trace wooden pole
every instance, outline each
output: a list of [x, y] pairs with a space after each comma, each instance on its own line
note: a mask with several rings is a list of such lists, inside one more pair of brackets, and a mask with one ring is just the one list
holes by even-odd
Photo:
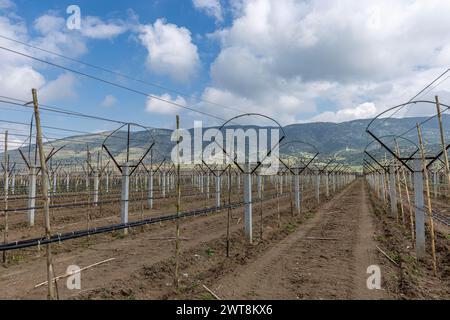
[[441, 112], [439, 99], [438, 96], [435, 97], [437, 110], [438, 119], [440, 130], [440, 136], [444, 159], [445, 171], [447, 179], [447, 194], [450, 199], [450, 171], [448, 155], [446, 147], [446, 143], [445, 139], [443, 126], [442, 121], [442, 116]]
[[[4, 236], [4, 244], [7, 244], [8, 240], [9, 225], [8, 220], [8, 198], [9, 180], [8, 173], [9, 175], [8, 168], [9, 167], [8, 160], [8, 131], [5, 131], [4, 135], [5, 137], [4, 144], [5, 142], [4, 149], [4, 219], [5, 223]], [[5, 266], [6, 267], [8, 263], [8, 258], [7, 251], [3, 251], [3, 262]]]
[[175, 255], [175, 276], [174, 274], [175, 287], [178, 288], [179, 286], [179, 265], [180, 243], [180, 230], [179, 223], [180, 209], [181, 199], [180, 176], [180, 170], [179, 147], [180, 140], [179, 131], [179, 115], [176, 115], [177, 145], [176, 149], [177, 153], [176, 162], [177, 160], [177, 203], [176, 208], [177, 212], [176, 227]]
[[433, 216], [430, 193], [428, 177], [428, 171], [426, 167], [424, 146], [422, 138], [421, 130], [419, 124], [417, 124], [418, 135], [421, 154], [422, 164], [424, 175], [425, 184], [427, 200], [427, 208], [430, 220], [431, 243], [432, 247], [432, 251], [433, 267], [434, 275], [436, 275], [437, 271], [435, 245], [435, 236]]
[[[36, 125], [36, 135], [39, 152], [39, 156], [41, 169], [41, 185], [42, 193], [44, 204], [44, 213], [45, 235], [48, 240], [51, 236], [49, 197], [49, 190], [48, 171], [46, 163], [46, 159], [43, 146], [41, 125], [39, 109], [36, 89], [32, 89], [33, 102], [34, 106], [35, 121]], [[48, 294], [48, 299], [53, 300], [57, 298], [53, 279], [54, 275], [53, 263], [52, 258], [51, 243], [46, 244], [47, 268]]]

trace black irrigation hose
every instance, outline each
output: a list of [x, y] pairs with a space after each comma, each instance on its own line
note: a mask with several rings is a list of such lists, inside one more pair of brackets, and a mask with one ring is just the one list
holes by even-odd
[[[99, 205], [119, 203], [123, 201], [120, 199], [115, 200], [106, 200], [94, 202], [95, 201], [87, 202], [78, 202], [74, 203], [58, 204], [50, 205], [50, 209], [72, 208], [90, 205]], [[42, 206], [37, 206], [33, 207], [13, 208], [0, 210], [3, 212], [0, 215], [0, 216], [4, 216], [5, 212], [12, 213], [17, 213], [27, 211], [31, 209], [39, 210], [45, 208]], [[152, 199], [155, 200], [161, 200], [173, 198], [177, 197], [176, 193], [162, 197], [163, 196], [155, 197], [151, 197], [132, 199], [128, 200], [129, 203]], [[205, 195], [207, 193], [196, 193], [186, 194], [182, 195], [182, 198]], [[215, 194], [212, 191], [211, 194]]]
[[[209, 213], [220, 211], [228, 208], [233, 209], [244, 206], [246, 202], [239, 202], [233, 204], [216, 207], [212, 207], [199, 210], [188, 211], [178, 214], [174, 214], [150, 218], [134, 222], [117, 224], [101, 227], [85, 230], [75, 231], [62, 234], [54, 234], [48, 238], [44, 237], [24, 240], [0, 245], [0, 252], [28, 248], [58, 242], [99, 234], [112, 232], [120, 230], [169, 221], [173, 221], [182, 218], [207, 215]], [[277, 198], [274, 196], [268, 199]], [[283, 195], [287, 196], [288, 194]]]

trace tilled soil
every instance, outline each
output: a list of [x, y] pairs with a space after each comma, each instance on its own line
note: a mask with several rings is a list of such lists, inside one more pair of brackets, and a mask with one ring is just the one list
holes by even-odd
[[[71, 291], [66, 288], [64, 279], [58, 282], [60, 299], [213, 299], [207, 288], [223, 299], [386, 299], [401, 298], [448, 297], [448, 239], [439, 238], [437, 244], [440, 271], [438, 278], [430, 277], [429, 263], [417, 263], [412, 270], [400, 271], [376, 249], [377, 244], [396, 259], [395, 254], [408, 246], [407, 230], [398, 230], [394, 222], [369, 192], [363, 179], [358, 179], [329, 199], [324, 200], [318, 207], [312, 198], [306, 199], [304, 209], [300, 215], [292, 214], [289, 196], [257, 203], [253, 205], [254, 241], [250, 245], [243, 233], [243, 208], [236, 209], [232, 211], [230, 256], [226, 258], [226, 211], [202, 217], [183, 219], [181, 223], [181, 248], [179, 281], [177, 289], [174, 280], [174, 241], [169, 238], [174, 236], [175, 223], [171, 222], [132, 230], [130, 236], [124, 237], [118, 233], [96, 236], [90, 242], [86, 239], [55, 246], [55, 266], [57, 274], [64, 274], [67, 265], [74, 264], [83, 267], [110, 258], [115, 260], [82, 272], [82, 289]], [[46, 279], [44, 254], [0, 270], [0, 288], [0, 298], [27, 298], [46, 299], [46, 286], [35, 289], [34, 285]], [[367, 268], [373, 265], [380, 266], [382, 275], [382, 290], [369, 290], [366, 283], [369, 276]]]
[[[358, 181], [345, 189], [339, 194], [314, 212], [305, 212], [300, 216], [283, 215], [280, 229], [273, 216], [267, 216], [264, 221], [263, 240], [259, 239], [252, 245], [247, 244], [240, 230], [235, 232], [232, 253], [229, 258], [225, 258], [224, 241], [218, 239], [204, 243], [199, 247], [194, 247], [184, 252], [181, 259], [181, 280], [179, 290], [173, 288], [173, 261], [163, 261], [142, 267], [139, 272], [108, 287], [88, 292], [82, 298], [112, 299], [130, 297], [142, 299], [208, 299], [212, 298], [204, 286], [212, 290], [215, 294], [224, 299], [370, 299], [389, 298], [385, 290], [368, 290], [366, 284], [367, 276], [366, 272], [369, 265], [378, 264], [378, 257], [375, 250], [374, 233], [365, 186], [362, 181]], [[260, 230], [258, 224], [254, 230]]]

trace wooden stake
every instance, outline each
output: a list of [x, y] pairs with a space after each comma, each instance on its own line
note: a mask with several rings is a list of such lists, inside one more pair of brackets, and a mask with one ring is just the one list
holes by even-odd
[[[115, 258], [109, 258], [111, 259], [104, 260], [100, 262], [92, 264], [83, 268], [82, 268], [79, 270], [70, 274], [61, 275], [54, 278], [53, 279], [54, 282], [59, 281], [57, 280], [63, 279], [76, 274], [81, 273], [81, 272], [99, 265], [104, 264], [111, 261], [115, 260]], [[49, 281], [45, 281], [34, 286], [36, 287], [33, 288], [37, 288], [47, 284], [48, 282]]]
[[204, 289], [208, 291], [215, 299], [220, 300], [222, 299], [218, 296], [212, 291], [204, 285], [202, 285]]
[[[42, 193], [44, 204], [44, 213], [45, 235], [48, 240], [51, 236], [49, 201], [49, 190], [48, 171], [46, 163], [46, 158], [43, 145], [42, 136], [39, 108], [38, 104], [37, 93], [36, 89], [32, 89], [33, 102], [34, 106], [34, 110], [36, 129], [36, 135], [39, 152], [39, 156], [41, 169], [41, 185]], [[55, 300], [57, 297], [53, 280], [54, 276], [54, 271], [52, 258], [51, 243], [46, 244], [47, 268], [48, 294], [48, 299]]]
[[447, 194], [450, 199], [450, 171], [448, 155], [446, 147], [446, 143], [445, 139], [443, 126], [442, 121], [442, 116], [441, 112], [439, 99], [438, 96], [435, 97], [437, 110], [438, 119], [440, 130], [440, 136], [444, 159], [445, 171], [447, 178]]
[[395, 265], [398, 267], [399, 267], [399, 264], [390, 257], [390, 256], [377, 246], [375, 247], [390, 261]]
[[422, 164], [424, 175], [425, 184], [427, 200], [427, 206], [428, 212], [430, 219], [430, 224], [431, 238], [433, 266], [434, 275], [436, 276], [437, 272], [437, 267], [435, 247], [435, 236], [433, 216], [432, 208], [431, 204], [431, 200], [428, 177], [428, 171], [426, 167], [425, 158], [425, 153], [424, 148], [421, 131], [419, 124], [417, 124], [418, 135], [421, 154]]

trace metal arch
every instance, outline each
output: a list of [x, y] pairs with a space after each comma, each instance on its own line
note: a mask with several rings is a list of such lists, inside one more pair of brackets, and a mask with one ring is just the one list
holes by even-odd
[[[279, 145], [279, 149], [280, 148], [289, 144], [293, 144], [297, 143], [302, 144], [309, 146], [313, 148], [315, 153], [310, 161], [306, 163], [300, 172], [301, 173], [302, 172], [309, 167], [309, 166], [317, 157], [320, 153], [317, 147], [310, 143], [300, 140], [287, 140], [289, 141], [284, 141], [283, 143]], [[282, 161], [280, 157], [279, 156], [279, 160], [292, 174], [296, 175], [296, 173], [292, 171], [292, 168], [287, 165]]]
[[[266, 115], [257, 113], [246, 113], [234, 117], [228, 120], [223, 124], [217, 128], [217, 132], [222, 132], [223, 128], [229, 123], [236, 119], [243, 117], [250, 116], [257, 116], [265, 118], [274, 122], [282, 132], [282, 136], [277, 143], [278, 147], [282, 141], [286, 138], [286, 134], [283, 128], [278, 121]], [[236, 155], [234, 158], [226, 152], [225, 148], [217, 143], [217, 139], [214, 139], [214, 143], [216, 143], [221, 149], [225, 156], [231, 159], [231, 160], [242, 173], [246, 172], [239, 164], [236, 160]], [[273, 148], [268, 151], [263, 160], [257, 162], [257, 166], [248, 173], [252, 174], [261, 166], [263, 162], [271, 153]], [[203, 160], [203, 153], [202, 155], [202, 162]]]
[[[379, 118], [384, 114], [395, 109], [403, 107], [409, 105], [413, 104], [422, 103], [434, 104], [437, 102], [426, 100], [416, 100], [418, 101], [413, 101], [401, 104], [390, 108], [382, 112], [372, 119], [366, 128], [366, 132], [367, 132], [371, 131], [369, 129], [372, 124]], [[450, 110], [450, 106], [442, 103], [440, 103], [440, 105], [445, 107]], [[443, 111], [441, 111], [441, 113], [447, 111], [445, 110]]]
[[221, 131], [225, 125], [231, 122], [236, 119], [246, 116], [259, 116], [275, 122], [282, 131], [283, 132], [283, 136], [286, 137], [286, 134], [283, 128], [278, 121], [266, 115], [257, 113], [245, 113], [247, 114], [242, 114], [234, 117], [225, 122], [218, 130]]

